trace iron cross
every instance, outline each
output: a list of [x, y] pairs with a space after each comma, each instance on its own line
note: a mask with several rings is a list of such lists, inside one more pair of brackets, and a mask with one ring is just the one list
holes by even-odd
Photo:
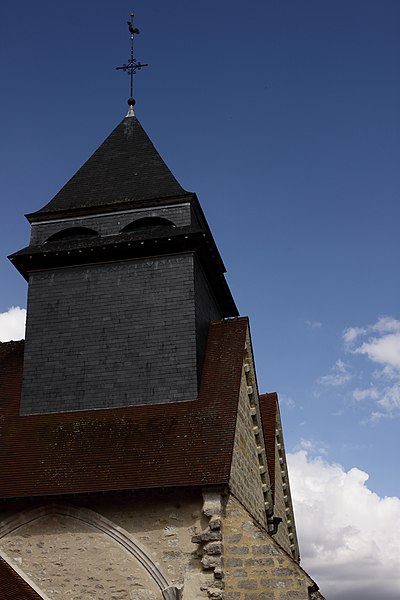
[[130, 97], [128, 101], [129, 106], [133, 107], [135, 103], [133, 96], [133, 79], [136, 72], [149, 65], [147, 64], [138, 63], [134, 57], [134, 36], [140, 33], [138, 28], [134, 27], [133, 23], [134, 13], [130, 13], [130, 21], [127, 22], [131, 40], [131, 48], [130, 57], [129, 61], [121, 66], [115, 68], [118, 70], [122, 70], [130, 75]]

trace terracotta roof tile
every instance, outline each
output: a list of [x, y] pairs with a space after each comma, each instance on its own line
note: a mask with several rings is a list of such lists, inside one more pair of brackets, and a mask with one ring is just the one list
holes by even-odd
[[0, 600], [40, 600], [41, 596], [34, 591], [14, 570], [7, 562], [0, 557]]
[[276, 392], [260, 395], [260, 406], [266, 454], [271, 486], [272, 496], [274, 500], [275, 488], [275, 462], [276, 440], [276, 428], [278, 405], [278, 398]]
[[210, 325], [207, 349], [198, 399], [177, 403], [29, 416], [18, 416], [22, 374], [23, 344], [19, 343], [3, 352], [4, 356], [0, 363], [0, 458], [2, 473], [0, 484], [0, 497], [15, 497], [174, 486], [227, 484], [229, 479], [244, 350], [248, 322], [246, 318], [214, 322]]
[[4, 418], [6, 415], [13, 414], [19, 410], [19, 403], [21, 394], [22, 378], [22, 372], [24, 345], [24, 341], [22, 340], [17, 342], [13, 341], [5, 343], [0, 343], [0, 416]]

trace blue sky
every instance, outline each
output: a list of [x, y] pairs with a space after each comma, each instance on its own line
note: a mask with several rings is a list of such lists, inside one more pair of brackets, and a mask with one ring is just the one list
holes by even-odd
[[[227, 268], [227, 277], [240, 311], [250, 317], [260, 391], [276, 391], [280, 394], [287, 450], [295, 456], [306, 453], [309, 465], [340, 465], [345, 475], [355, 468], [370, 475], [360, 488], [384, 496], [400, 497], [400, 478], [398, 474], [400, 395], [399, 223], [400, 85], [400, 3], [396, 0], [270, 0], [182, 2], [138, 1], [64, 3], [23, 1], [3, 4], [0, 10], [2, 92], [0, 100], [2, 175], [0, 183], [0, 314], [15, 306], [26, 307], [26, 285], [4, 257], [27, 244], [29, 230], [23, 214], [42, 207], [95, 149], [125, 114], [129, 76], [114, 69], [130, 57], [126, 19], [133, 7], [141, 33], [137, 40], [137, 58], [151, 65], [136, 77], [137, 116], [171, 169], [185, 188], [198, 194]], [[342, 596], [331, 587], [331, 600]]]

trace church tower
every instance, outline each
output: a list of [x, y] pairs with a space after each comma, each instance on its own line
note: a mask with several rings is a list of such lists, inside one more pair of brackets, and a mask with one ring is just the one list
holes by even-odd
[[12, 261], [29, 282], [28, 307], [21, 414], [30, 414], [181, 401], [197, 398], [209, 321], [237, 316], [237, 309], [224, 277], [224, 266], [196, 196], [183, 190], [159, 155], [131, 110], [100, 147], [45, 207], [27, 216], [33, 228], [28, 248], [11, 256]]
[[224, 277], [225, 268], [196, 195], [183, 189], [163, 161], [133, 112], [133, 75], [141, 66], [133, 57], [133, 38], [137, 32], [130, 17], [131, 59], [123, 68], [132, 75], [128, 115], [48, 204], [27, 216], [32, 227], [29, 245], [9, 258], [28, 282], [27, 340], [0, 344], [0, 600], [315, 600], [323, 600], [314, 581], [301, 567], [277, 395], [259, 394], [248, 317], [240, 317]]

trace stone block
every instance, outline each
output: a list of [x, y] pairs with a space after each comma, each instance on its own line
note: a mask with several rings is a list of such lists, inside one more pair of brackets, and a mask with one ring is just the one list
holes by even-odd
[[208, 555], [218, 555], [222, 554], [222, 546], [221, 542], [210, 542], [206, 544], [205, 543], [204, 550]]
[[227, 567], [235, 567], [242, 566], [243, 564], [243, 560], [240, 558], [227, 558], [225, 561]]
[[258, 588], [258, 583], [256, 579], [242, 579], [238, 581], [237, 585], [238, 589], [245, 590], [253, 590]]
[[273, 592], [261, 592], [259, 593], [246, 593], [245, 596], [245, 600], [275, 600], [275, 596]]

